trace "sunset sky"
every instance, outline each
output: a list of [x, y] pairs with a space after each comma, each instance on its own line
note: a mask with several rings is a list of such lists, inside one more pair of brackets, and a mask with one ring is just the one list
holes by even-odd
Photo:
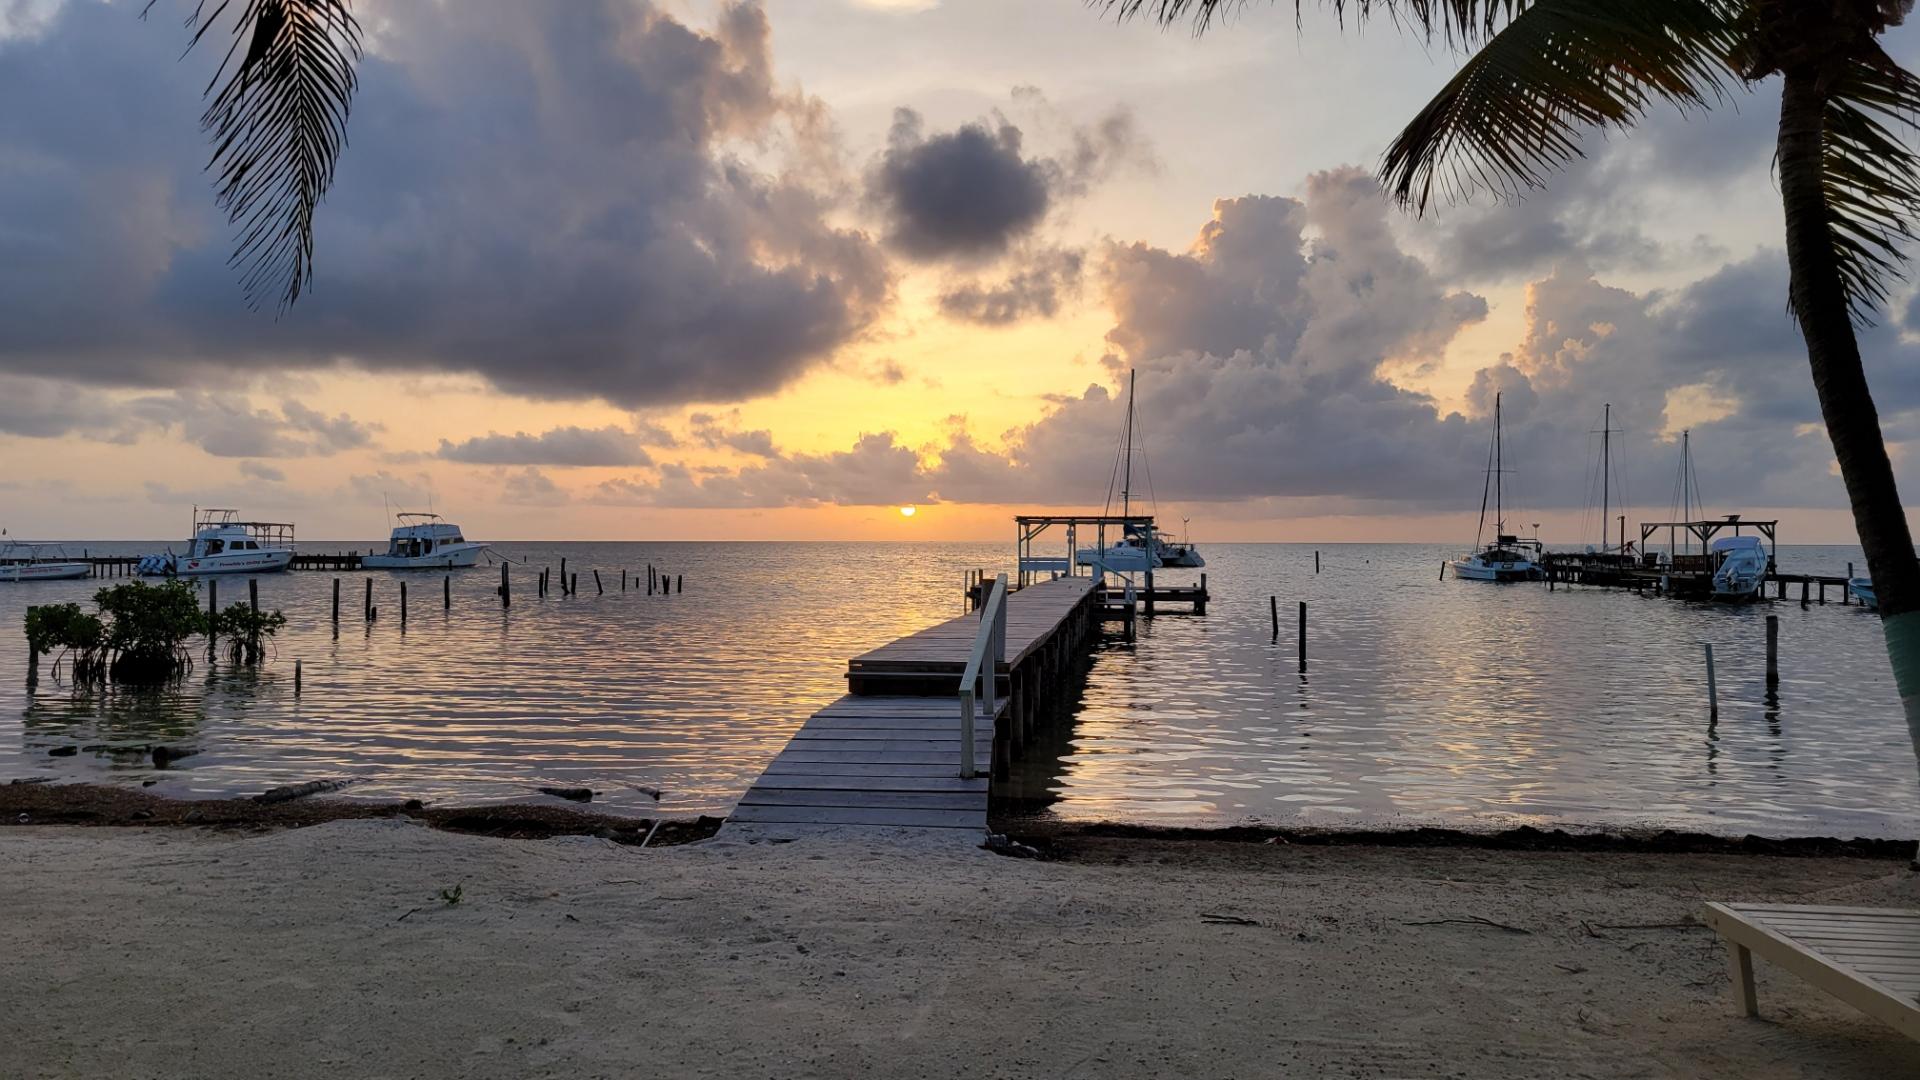
[[[1389, 140], [1453, 71], [1455, 58], [1375, 24], [1362, 31], [1260, 4], [1204, 37], [1109, 18], [1075, 0], [767, 0], [763, 3], [459, 0], [359, 3], [367, 38], [345, 155], [317, 224], [314, 289], [284, 316], [248, 310], [207, 174], [201, 97], [225, 42], [183, 55], [189, 0], [161, 0], [144, 22], [137, 2], [0, 0], [0, 524], [16, 536], [146, 538], [179, 535], [195, 502], [294, 522], [311, 538], [384, 534], [383, 506], [435, 506], [482, 538], [1004, 539], [1015, 509], [1098, 509], [1109, 486], [1129, 367], [1139, 370], [1140, 430], [1161, 518], [1204, 540], [1471, 540], [1496, 391], [1503, 390], [1513, 515], [1560, 542], [1598, 539], [1589, 501], [1603, 403], [1612, 402], [1630, 519], [1665, 518], [1686, 426], [1709, 511], [1781, 515], [1787, 543], [1854, 539], [1786, 297], [1778, 196], [1769, 169], [1777, 96], [1740, 94], [1710, 115], [1657, 111], [1638, 132], [1589, 139], [1590, 158], [1523, 203], [1445, 206], [1421, 221], [1388, 205], [1369, 174]], [[1920, 424], [1920, 305], [1905, 285], [1862, 343], [1902, 480]], [[1903, 29], [1887, 45], [1912, 65], [1917, 37]]]

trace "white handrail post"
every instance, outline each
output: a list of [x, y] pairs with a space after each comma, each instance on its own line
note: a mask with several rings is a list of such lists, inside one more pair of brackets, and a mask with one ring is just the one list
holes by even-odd
[[960, 776], [964, 779], [971, 779], [977, 776], [973, 734], [974, 730], [974, 695], [972, 686], [962, 686], [959, 696], [961, 713], [961, 735], [962, 739]]

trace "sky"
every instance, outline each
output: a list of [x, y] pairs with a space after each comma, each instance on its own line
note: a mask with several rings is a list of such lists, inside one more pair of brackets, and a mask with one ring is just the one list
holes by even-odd
[[[1781, 518], [1783, 542], [1852, 542], [1853, 532], [1787, 299], [1779, 197], [1770, 169], [1777, 86], [1742, 90], [1706, 114], [1657, 109], [1633, 133], [1595, 133], [1582, 160], [1519, 203], [1479, 197], [1412, 216], [1388, 203], [1371, 175], [1386, 145], [1456, 68], [1457, 56], [1394, 31], [1256, 3], [1205, 35], [1115, 19], [1076, 0], [568, 0], [359, 0], [366, 50], [337, 179], [316, 220], [313, 288], [289, 311], [251, 310], [229, 256], [233, 232], [216, 206], [199, 119], [220, 47], [186, 51], [188, 0], [133, 1], [0, 0], [0, 525], [16, 536], [101, 539], [177, 537], [195, 504], [297, 523], [303, 537], [377, 537], [391, 509], [436, 508], [482, 539], [1005, 539], [1015, 512], [1100, 510], [1112, 485], [1129, 371], [1138, 379], [1136, 497], [1198, 541], [1472, 541], [1480, 509], [1496, 392], [1502, 403], [1509, 525], [1560, 543], [1599, 542], [1597, 431], [1613, 405], [1611, 509], [1637, 523], [1672, 514], [1684, 429], [1708, 513]], [[1920, 427], [1920, 303], [1905, 284], [1861, 340], [1886, 435], [1904, 482]], [[1886, 43], [1911, 65], [1919, 38], [1902, 28]]]

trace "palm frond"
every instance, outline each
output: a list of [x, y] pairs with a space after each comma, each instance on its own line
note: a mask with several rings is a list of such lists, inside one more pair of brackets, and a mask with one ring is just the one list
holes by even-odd
[[1579, 137], [1590, 127], [1630, 127], [1658, 100], [1686, 109], [1724, 98], [1732, 75], [1727, 59], [1737, 37], [1728, 0], [1535, 0], [1490, 38], [1388, 147], [1380, 167], [1381, 182], [1401, 204], [1424, 212], [1437, 187], [1449, 199], [1483, 188], [1508, 197], [1543, 184], [1547, 175], [1583, 155]]
[[[1534, 0], [1318, 0], [1317, 7], [1332, 10], [1339, 21], [1362, 24], [1378, 17], [1410, 29], [1431, 40], [1439, 38], [1454, 46], [1470, 47], [1493, 36], [1498, 27], [1513, 18]], [[1123, 20], [1145, 15], [1163, 25], [1191, 22], [1197, 34], [1248, 6], [1250, 0], [1088, 0], [1104, 7]], [[1302, 18], [1310, 0], [1294, 0], [1296, 19]]]
[[[250, 306], [256, 307], [273, 294], [281, 311], [294, 304], [313, 279], [313, 218], [334, 177], [336, 163], [346, 140], [346, 124], [357, 79], [354, 66], [361, 54], [360, 27], [352, 11], [352, 0], [247, 0], [234, 16], [232, 41], [205, 93], [211, 98], [201, 121], [215, 147], [207, 168], [217, 176], [217, 201], [237, 230], [231, 264], [237, 268]], [[199, 0], [186, 23], [194, 32], [190, 48], [199, 44], [233, 6], [236, 0]]]
[[1832, 248], [1853, 317], [1862, 324], [1871, 322], [1871, 313], [1887, 303], [1889, 282], [1902, 276], [1908, 257], [1904, 247], [1916, 238], [1914, 223], [1920, 216], [1920, 157], [1910, 148], [1920, 130], [1920, 80], [1893, 60], [1877, 43], [1867, 42], [1856, 48], [1843, 73], [1832, 82], [1825, 116], [1822, 176]]

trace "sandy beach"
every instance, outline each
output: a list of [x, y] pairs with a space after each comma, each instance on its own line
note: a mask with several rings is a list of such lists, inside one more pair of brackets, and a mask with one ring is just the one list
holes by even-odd
[[1762, 964], [1763, 1021], [1732, 1016], [1721, 947], [1690, 921], [1703, 898], [1920, 906], [1920, 875], [1889, 859], [1493, 851], [1063, 838], [1046, 861], [859, 835], [779, 844], [715, 840], [652, 851], [581, 835], [534, 841], [451, 834], [403, 819], [342, 821], [270, 832], [28, 826], [0, 830], [1, 1075], [9, 1077], [224, 1077], [1031, 1076], [1885, 1077], [1920, 1074], [1920, 1047]]

